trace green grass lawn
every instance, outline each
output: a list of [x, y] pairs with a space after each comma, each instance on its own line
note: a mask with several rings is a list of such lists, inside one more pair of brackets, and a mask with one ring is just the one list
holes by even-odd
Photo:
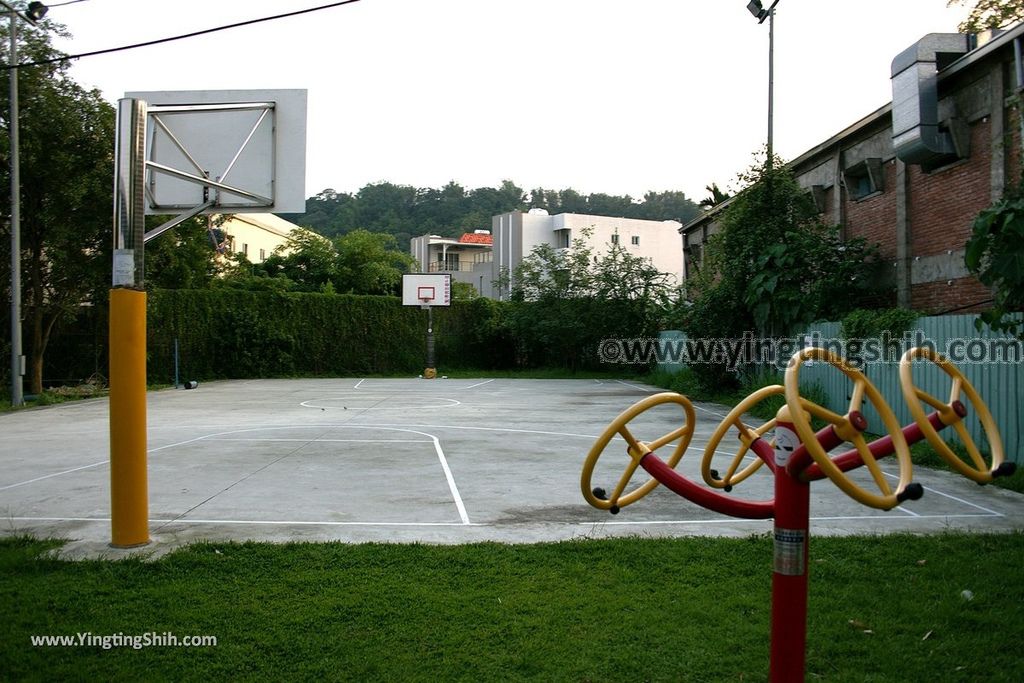
[[[624, 539], [529, 545], [482, 544], [463, 546], [303, 544], [284, 545], [244, 544], [193, 545], [155, 561], [59, 561], [40, 554], [58, 544], [21, 538], [0, 540], [0, 600], [4, 636], [0, 641], [0, 680], [88, 680], [617, 681], [759, 681], [767, 679], [772, 542], [760, 536], [743, 539]], [[1024, 534], [814, 538], [811, 542], [807, 680], [854, 681], [1024, 681], [1024, 658], [1019, 654], [1024, 631], [1024, 535]], [[97, 635], [159, 633], [217, 636], [218, 646], [195, 649], [169, 648], [32, 647], [30, 635], [74, 635], [81, 632]]]

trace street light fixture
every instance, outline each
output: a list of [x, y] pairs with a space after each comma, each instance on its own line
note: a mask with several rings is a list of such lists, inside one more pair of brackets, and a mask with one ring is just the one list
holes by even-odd
[[19, 151], [17, 21], [20, 17], [34, 26], [49, 10], [42, 2], [31, 2], [23, 14], [4, 0], [0, 0], [0, 5], [7, 9], [10, 17], [10, 49], [9, 53], [10, 107], [9, 127], [11, 207], [10, 211], [11, 253], [11, 406], [23, 405], [23, 386], [24, 364], [22, 351], [20, 245], [20, 166]]
[[769, 69], [768, 92], [768, 126], [767, 149], [767, 168], [771, 170], [773, 163], [773, 85], [774, 69], [773, 65], [774, 57], [774, 9], [780, 0], [774, 0], [766, 10], [760, 0], [750, 0], [747, 5], [748, 11], [757, 19], [759, 24], [763, 24], [766, 18], [769, 22], [769, 50], [768, 65]]

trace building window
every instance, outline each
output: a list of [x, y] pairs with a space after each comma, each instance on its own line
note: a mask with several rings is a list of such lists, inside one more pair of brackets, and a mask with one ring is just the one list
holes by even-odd
[[247, 243], [243, 243], [242, 247], [242, 251], [243, 255], [248, 256], [248, 245]]
[[616, 245], [620, 244], [619, 243], [619, 235], [616, 233], [611, 236], [611, 244]]
[[264, 261], [266, 257], [265, 254], [265, 249], [261, 247], [260, 252], [260, 261]]
[[445, 271], [460, 271], [460, 259], [458, 253], [448, 253], [446, 257], [445, 266]]
[[848, 195], [855, 201], [884, 191], [884, 170], [880, 158], [868, 158], [851, 166], [843, 171]]
[[640, 237], [638, 236], [632, 236], [631, 239], [631, 244], [637, 247], [640, 243]]

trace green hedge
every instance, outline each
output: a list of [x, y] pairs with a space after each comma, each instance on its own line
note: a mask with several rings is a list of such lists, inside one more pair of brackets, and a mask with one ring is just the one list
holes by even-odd
[[[174, 343], [177, 338], [181, 379], [242, 378], [301, 375], [348, 376], [421, 372], [425, 360], [426, 312], [418, 308], [404, 307], [396, 297], [340, 295], [309, 293], [279, 293], [216, 289], [212, 290], [159, 290], [150, 293], [148, 301], [148, 374], [151, 382], [168, 382], [174, 378]], [[456, 302], [451, 308], [433, 310], [438, 364], [447, 367], [500, 367], [509, 363], [509, 356], [487, 331], [499, 311], [494, 302]]]
[[[419, 375], [425, 365], [427, 312], [415, 307], [405, 307], [397, 297], [256, 291], [217, 288], [198, 290], [153, 290], [148, 293], [147, 333], [148, 381], [156, 385], [174, 382], [175, 341], [178, 347], [179, 380], [303, 376]], [[595, 345], [602, 338], [644, 336], [647, 324], [623, 302], [570, 301], [502, 302], [479, 298], [433, 309], [436, 356], [438, 370], [498, 370], [516, 367], [609, 368], [599, 365]], [[96, 374], [107, 376], [107, 307], [100, 305], [83, 309], [77, 319], [61, 328], [48, 349], [45, 367], [47, 383], [74, 384]]]

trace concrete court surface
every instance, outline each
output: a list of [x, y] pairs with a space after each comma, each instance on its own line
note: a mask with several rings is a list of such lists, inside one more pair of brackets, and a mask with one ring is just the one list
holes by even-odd
[[[772, 520], [740, 520], [709, 512], [661, 488], [614, 516], [587, 506], [580, 493], [580, 469], [586, 453], [610, 420], [637, 400], [661, 390], [629, 381], [601, 380], [445, 379], [353, 379], [223, 381], [200, 384], [196, 390], [162, 390], [148, 394], [149, 513], [152, 543], [140, 551], [156, 555], [193, 540], [224, 540], [465, 543], [482, 541], [527, 542], [618, 536], [748, 535], [769, 532]], [[107, 400], [99, 399], [0, 414], [0, 528], [4, 534], [24, 533], [69, 539], [67, 556], [120, 557], [133, 551], [110, 549], [109, 429]], [[994, 487], [982, 487], [954, 474], [917, 468], [914, 478], [927, 488], [924, 498], [885, 513], [855, 503], [828, 480], [812, 483], [811, 534], [934, 532], [950, 529], [993, 531], [1024, 529], [1024, 496]], [[678, 470], [699, 481], [699, 464], [707, 439], [729, 408], [697, 403], [696, 434]], [[669, 405], [642, 415], [629, 427], [638, 438], [649, 441], [683, 425], [680, 407]], [[610, 489], [627, 465], [623, 441], [615, 439], [599, 462], [594, 483]], [[765, 467], [728, 495], [754, 500], [771, 498], [772, 481]], [[724, 471], [737, 441], [731, 431], [714, 465]], [[892, 476], [896, 464], [887, 457], [882, 468]]]

